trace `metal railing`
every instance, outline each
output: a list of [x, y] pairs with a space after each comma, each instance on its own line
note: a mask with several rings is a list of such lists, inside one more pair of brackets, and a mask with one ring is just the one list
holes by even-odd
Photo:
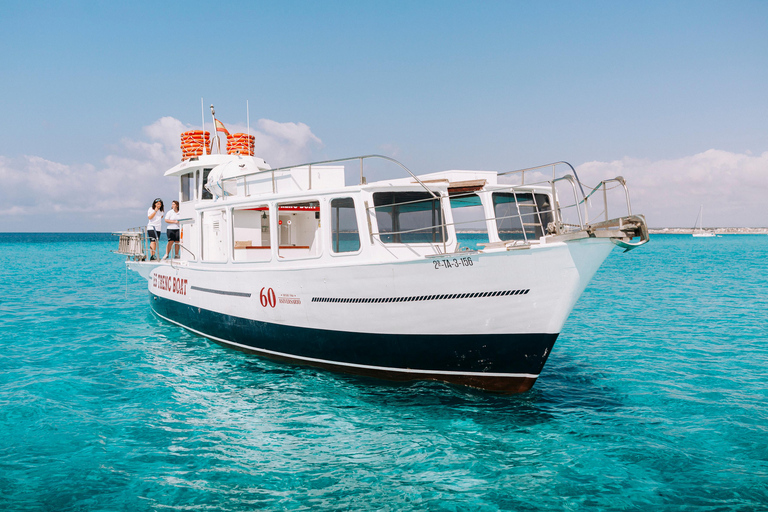
[[608, 190], [612, 190], [618, 188], [618, 186], [608, 189], [607, 184], [613, 182], [619, 183], [623, 187], [628, 215], [632, 215], [631, 203], [628, 188], [625, 180], [622, 176], [618, 176], [611, 179], [603, 180], [585, 197], [585, 201], [589, 199], [593, 195], [600, 189], [602, 188], [603, 192], [604, 210], [604, 219], [609, 221], [608, 210], [608, 198], [607, 194]]
[[[147, 233], [146, 226], [130, 228], [126, 231], [116, 232], [112, 234], [119, 237], [119, 242], [118, 250], [110, 252], [127, 256], [130, 261], [146, 261], [150, 254], [150, 241]], [[196, 260], [195, 254], [189, 249], [179, 242], [172, 242], [172, 250], [177, 246], [191, 255], [193, 261]], [[159, 238], [158, 242], [157, 254], [160, 255]], [[168, 259], [172, 262], [175, 258]]]
[[[447, 227], [482, 222], [496, 221], [498, 234], [498, 220], [517, 219], [520, 227], [519, 232], [522, 236], [524, 243], [528, 244], [528, 235], [526, 227], [535, 226], [539, 228], [542, 234], [547, 234], [549, 227], [543, 221], [542, 217], [550, 215], [556, 220], [558, 212], [555, 208], [541, 209], [536, 202], [523, 202], [518, 199], [518, 193], [525, 193], [515, 190], [516, 186], [508, 186], [510, 187], [494, 188], [491, 193], [508, 191], [512, 193], [517, 214], [511, 215], [478, 218], [463, 222], [447, 222], [405, 230], [372, 232], [371, 236], [384, 237], [390, 237], [397, 238], [397, 235], [418, 233], [433, 234], [438, 227], [442, 229], [442, 239], [438, 240], [414, 242], [409, 243], [438, 243], [445, 246], [447, 240], [445, 231]], [[410, 205], [435, 201], [428, 198], [419, 200], [407, 201], [370, 206], [365, 209], [376, 217], [376, 213], [395, 206]], [[444, 196], [450, 200], [477, 195], [473, 192]], [[521, 211], [521, 207], [533, 207], [533, 211], [525, 212]], [[445, 217], [441, 213], [441, 218]], [[533, 218], [534, 222], [530, 222]]]
[[111, 252], [127, 256], [129, 260], [138, 261], [144, 261], [149, 253], [149, 243], [145, 225], [140, 227], [129, 228], [127, 231], [116, 232], [112, 234], [119, 237], [118, 246], [118, 250]]
[[[576, 170], [570, 163], [563, 161], [558, 162], [555, 162], [532, 167], [499, 173], [498, 176], [503, 176], [516, 174], [520, 174], [521, 180], [521, 185], [525, 185], [525, 173], [549, 167], [552, 167], [552, 182], [557, 178], [557, 165], [565, 165], [571, 170], [578, 183], [582, 193], [582, 197], [586, 197], [578, 177]], [[544, 182], [533, 182], [528, 185], [533, 185], [542, 183]]]
[[360, 161], [360, 185], [368, 184], [364, 172], [364, 160], [378, 159], [394, 163], [403, 169], [430, 194], [435, 198], [439, 197], [410, 170], [400, 162], [392, 158], [381, 155], [371, 154], [330, 160], [320, 161], [270, 169], [260, 170], [234, 177], [226, 178], [222, 178], [222, 190], [226, 198], [229, 194], [225, 190], [224, 183], [229, 182], [243, 180], [244, 187], [247, 191], [247, 178], [249, 177], [271, 173], [272, 193], [277, 193], [277, 187], [275, 173], [308, 167], [309, 173], [309, 177], [308, 181], [309, 185], [308, 190], [311, 190], [312, 184], [312, 166], [317, 166], [356, 161]]
[[[188, 252], [191, 256], [191, 261], [196, 261], [197, 259], [196, 255], [189, 249], [185, 246], [179, 242], [174, 242], [174, 246], [173, 244], [172, 249], [175, 252], [176, 247], [180, 248], [184, 251]], [[176, 260], [176, 258], [172, 258], [171, 257], [170, 262], [171, 267], [174, 267], [174, 263]], [[178, 259], [181, 260], [181, 258]]]
[[[511, 193], [514, 199], [514, 214], [510, 215], [477, 218], [467, 222], [443, 222], [439, 224], [398, 231], [380, 231], [370, 233], [381, 241], [383, 237], [396, 237], [401, 234], [426, 233], [433, 233], [436, 228], [443, 228], [443, 240], [431, 242], [427, 240], [412, 243], [439, 243], [445, 246], [445, 229], [449, 226], [481, 222], [497, 222], [497, 235], [502, 238], [499, 229], [499, 221], [515, 220], [512, 232], [521, 236], [524, 244], [530, 244], [529, 236], [531, 231], [536, 235], [537, 229], [526, 229], [535, 225], [541, 235], [554, 234], [558, 235], [586, 229], [589, 225], [589, 201], [598, 190], [602, 189], [605, 220], [608, 221], [608, 199], [607, 192], [619, 187], [609, 188], [605, 185], [614, 181], [623, 187], [628, 217], [632, 215], [628, 189], [622, 177], [604, 180], [594, 188], [588, 187], [590, 193], [585, 195], [583, 186], [574, 175], [568, 174], [563, 176], [524, 185], [511, 185], [504, 187], [496, 186], [486, 192], [490, 194], [501, 192]], [[521, 201], [517, 195], [535, 193], [531, 187], [536, 185], [543, 186], [549, 185], [553, 202], [551, 207], [542, 209], [536, 201]], [[419, 200], [398, 202], [371, 206], [366, 206], [366, 211], [374, 216], [379, 211], [398, 206], [435, 201], [431, 197]], [[566, 183], [574, 199], [569, 204], [561, 201], [567, 196], [557, 191], [557, 183]], [[552, 166], [558, 164], [548, 164], [527, 169], [500, 174], [520, 173], [522, 178], [524, 172]], [[576, 223], [568, 223], [562, 214], [575, 210]], [[442, 196], [453, 199], [476, 195], [474, 192]], [[552, 221], [544, 222], [550, 216]], [[571, 170], [573, 167], [566, 163]]]
[[[535, 186], [548, 186], [553, 200], [552, 209], [541, 211], [536, 207], [542, 234], [561, 234], [586, 228], [590, 222], [590, 201], [594, 202], [595, 193], [603, 189], [603, 207], [602, 215], [608, 221], [608, 191], [619, 187], [608, 188], [607, 184], [615, 182], [623, 187], [627, 214], [632, 215], [628, 189], [623, 177], [603, 180], [594, 188], [586, 186], [590, 193], [585, 193], [585, 185], [581, 182], [575, 169], [569, 162], [560, 161], [521, 169], [497, 173], [498, 176], [520, 176], [520, 183], [502, 187], [495, 186], [489, 191], [494, 192], [508, 190], [514, 194], [522, 187], [526, 192]], [[221, 180], [224, 198], [230, 196], [223, 184], [241, 180], [247, 196], [248, 188], [248, 177], [270, 174], [272, 185], [272, 192], [277, 193], [276, 173], [303, 168], [308, 170], [308, 190], [312, 190], [312, 167], [358, 161], [360, 165], [360, 185], [366, 185], [364, 162], [375, 159], [393, 163], [407, 172], [431, 197], [420, 200], [383, 205], [365, 206], [368, 213], [384, 208], [429, 201], [441, 201], [444, 196], [432, 190], [414, 173], [403, 164], [395, 159], [383, 155], [371, 154], [367, 155], [320, 161], [257, 171]], [[446, 243], [446, 227], [458, 224], [443, 222], [431, 226], [399, 231], [375, 232], [371, 231], [371, 236], [384, 236], [424, 232], [432, 232], [439, 227], [442, 232], [442, 246]], [[482, 219], [487, 222], [496, 219], [517, 218], [521, 229], [524, 242], [528, 243], [524, 217], [532, 214], [521, 212], [519, 203], [515, 194], [517, 215]], [[531, 174], [542, 175], [541, 170], [551, 168], [551, 177], [531, 180]], [[541, 215], [550, 213], [553, 219], [552, 225], [543, 226]], [[558, 191], [560, 183], [568, 185], [569, 192]], [[566, 219], [564, 214], [575, 210], [575, 219]], [[558, 171], [564, 167], [571, 172], [558, 177]], [[573, 196], [573, 202], [563, 201], [566, 196]], [[450, 197], [461, 197], [461, 195], [451, 195]], [[445, 220], [442, 212], [440, 219]]]

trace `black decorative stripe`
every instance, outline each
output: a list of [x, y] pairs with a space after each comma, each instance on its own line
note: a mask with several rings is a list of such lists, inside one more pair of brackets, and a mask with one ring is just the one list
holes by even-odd
[[383, 303], [406, 302], [420, 301], [443, 300], [492, 297], [514, 295], [524, 295], [529, 293], [530, 289], [524, 289], [520, 290], [515, 290], [450, 294], [398, 297], [378, 298], [343, 298], [313, 297], [310, 302], [335, 303]]
[[193, 290], [222, 295], [234, 296], [243, 297], [251, 297], [251, 293], [239, 292], [210, 289], [194, 286], [189, 287]]
[[[558, 335], [553, 333], [487, 334], [392, 334], [355, 332], [310, 328], [263, 322], [219, 313], [150, 294], [152, 308], [157, 314], [203, 334], [208, 334], [226, 342], [236, 343], [253, 350], [271, 351], [298, 358], [309, 358], [349, 365], [362, 365], [394, 369], [445, 372], [479, 372], [539, 375]], [[365, 374], [351, 366], [347, 372]], [[451, 380], [437, 376], [441, 380]]]

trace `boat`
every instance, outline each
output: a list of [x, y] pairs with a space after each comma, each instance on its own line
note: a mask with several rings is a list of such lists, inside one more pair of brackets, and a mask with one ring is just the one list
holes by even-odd
[[716, 235], [714, 231], [708, 230], [703, 229], [703, 205], [702, 205], [699, 212], [693, 231], [692, 236], [697, 237], [715, 237]]
[[[513, 171], [444, 170], [417, 175], [397, 160], [383, 155], [368, 155], [274, 168], [253, 153], [253, 135], [236, 133], [232, 138], [242, 142], [222, 152], [218, 132], [213, 140], [205, 129], [182, 134], [182, 161], [164, 174], [179, 184], [181, 238], [179, 259], [147, 261], [147, 239], [143, 227], [120, 232], [119, 253], [127, 256], [126, 265], [147, 280], [150, 308], [158, 317], [225, 346], [281, 362], [393, 381], [431, 380], [503, 393], [527, 392], [537, 380], [570, 313], [591, 278], [616, 245], [630, 251], [649, 241], [645, 216], [632, 214], [626, 182], [620, 175], [586, 189], [572, 165], [562, 161]], [[368, 182], [379, 163], [389, 165], [403, 176]], [[608, 218], [609, 191], [618, 190], [619, 216]]]

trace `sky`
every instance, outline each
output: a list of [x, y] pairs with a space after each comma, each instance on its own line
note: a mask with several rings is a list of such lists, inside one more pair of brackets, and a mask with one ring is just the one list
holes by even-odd
[[420, 1], [54, 2], [4, 0], [0, 28], [0, 93], [4, 122], [0, 123], [0, 232], [110, 232], [145, 224], [146, 211], [154, 197], [177, 198], [177, 182], [162, 173], [180, 161], [179, 132], [202, 126], [201, 102], [215, 105], [217, 116], [231, 131], [250, 128], [257, 138], [257, 154], [275, 166], [374, 153], [396, 158], [417, 174], [449, 169], [512, 170], [563, 160], [571, 163], [588, 186], [619, 174], [627, 180], [634, 213], [645, 214], [651, 227], [692, 227], [702, 205], [708, 227], [768, 226], [768, 1], [593, 2], [553, 1]]

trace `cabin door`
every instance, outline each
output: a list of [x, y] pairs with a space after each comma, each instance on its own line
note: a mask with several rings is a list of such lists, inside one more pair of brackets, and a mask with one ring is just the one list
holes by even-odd
[[202, 242], [203, 252], [202, 257], [203, 261], [226, 261], [227, 257], [227, 246], [226, 242], [227, 224], [227, 220], [226, 211], [214, 211], [204, 212], [202, 216], [203, 238]]

